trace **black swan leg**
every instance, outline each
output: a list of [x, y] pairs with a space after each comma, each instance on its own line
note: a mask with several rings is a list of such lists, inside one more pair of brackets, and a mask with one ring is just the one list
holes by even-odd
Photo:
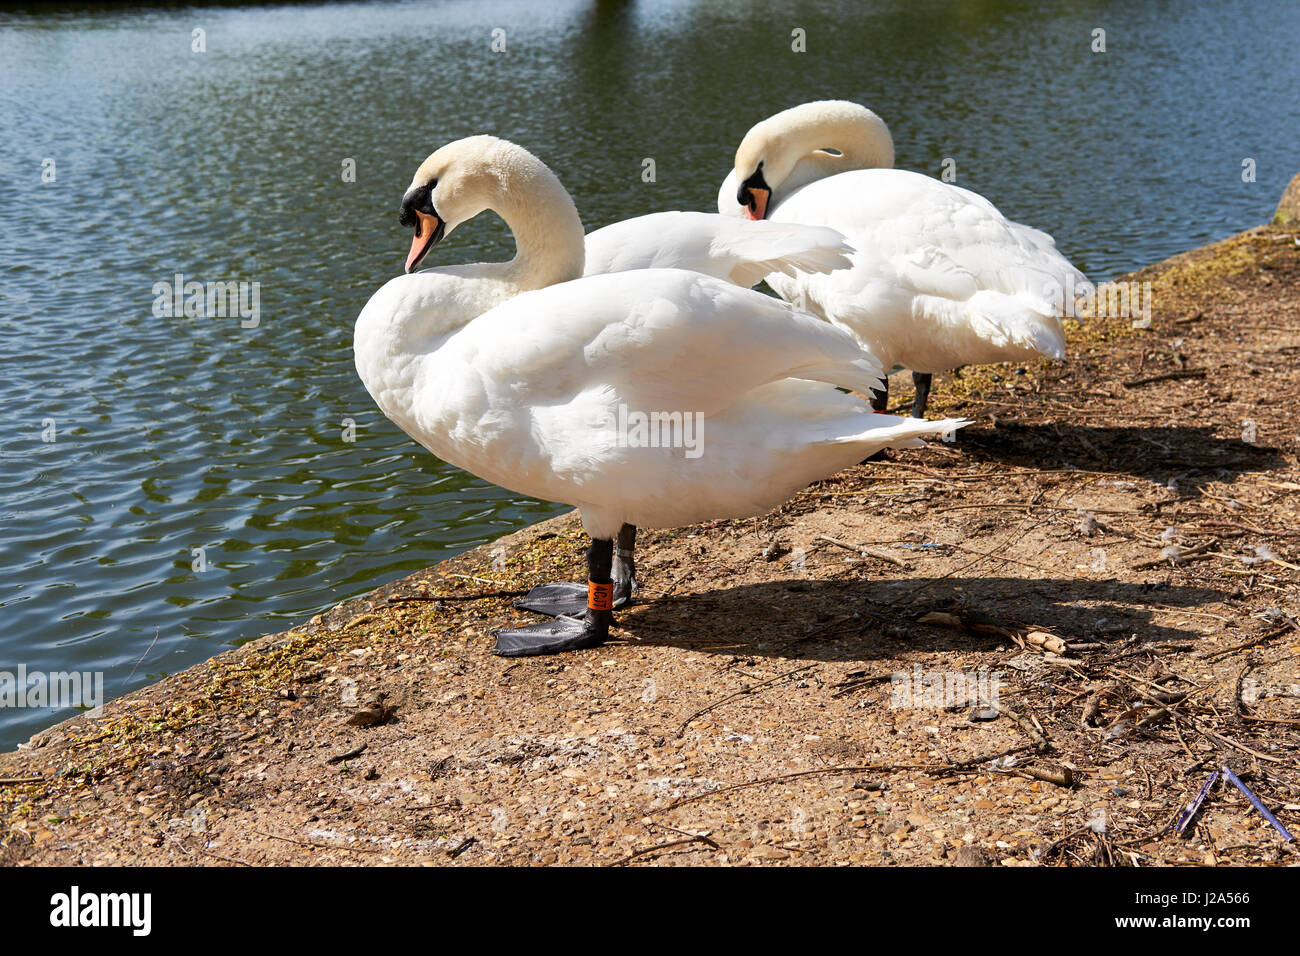
[[[513, 602], [516, 608], [550, 616], [582, 617], [587, 607], [588, 586], [575, 582], [552, 582], [535, 586], [523, 597]], [[624, 524], [621, 529], [615, 545], [613, 567], [614, 595], [614, 608], [621, 608], [632, 603], [636, 590], [634, 554], [636, 527]]]
[[[871, 406], [874, 412], [883, 414], [887, 412], [888, 402], [888, 377], [886, 376], [882, 381], [880, 389], [871, 391]], [[879, 461], [886, 460], [885, 450], [882, 449], [862, 460], [862, 464]]]
[[912, 376], [915, 387], [915, 394], [911, 417], [919, 419], [924, 418], [925, 411], [932, 382], [932, 374], [913, 372]]
[[614, 592], [614, 608], [625, 607], [633, 602], [637, 587], [635, 576], [635, 560], [634, 555], [636, 532], [636, 527], [625, 523], [620, 530], [615, 547], [613, 570]]
[[505, 657], [521, 657], [553, 654], [598, 646], [607, 640], [612, 617], [614, 584], [611, 577], [613, 553], [613, 540], [594, 540], [587, 553], [589, 586], [585, 610], [581, 617], [558, 616], [551, 620], [520, 628], [495, 631], [496, 643], [492, 653]]
[[871, 391], [871, 406], [873, 410], [879, 413], [886, 413], [888, 405], [888, 376], [882, 379], [880, 389]]

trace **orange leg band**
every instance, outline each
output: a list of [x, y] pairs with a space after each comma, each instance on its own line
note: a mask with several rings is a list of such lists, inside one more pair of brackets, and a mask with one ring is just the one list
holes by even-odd
[[608, 611], [613, 609], [613, 583], [598, 583], [589, 581], [587, 607], [593, 610]]

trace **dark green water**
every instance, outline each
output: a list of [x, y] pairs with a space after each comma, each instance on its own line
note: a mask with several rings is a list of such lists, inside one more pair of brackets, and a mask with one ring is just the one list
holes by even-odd
[[[1006, 214], [1049, 230], [1076, 263], [1098, 280], [1265, 220], [1300, 159], [1300, 13], [1295, 3], [926, 3], [556, 3], [445, 3], [0, 14], [0, 409], [0, 669], [102, 671], [110, 698], [211, 656], [233, 642], [284, 627], [338, 601], [562, 509], [511, 495], [432, 459], [378, 414], [354, 374], [352, 323], [371, 291], [400, 270], [409, 237], [396, 223], [397, 204], [417, 162], [443, 142], [486, 131], [523, 143], [551, 164], [574, 195], [589, 226], [672, 207], [710, 210], [739, 138], [756, 119], [809, 98], [846, 97], [874, 107], [893, 127], [900, 166], [937, 173], [944, 156], [956, 159], [959, 183], [990, 196]], [[179, 272], [192, 279], [259, 282], [260, 321], [155, 316], [153, 286]], [[444, 243], [427, 264], [508, 256], [512, 248], [500, 223], [485, 216]], [[0, 748], [7, 748], [69, 712], [0, 707]], [[1106, 29], [1107, 53], [1091, 52], [1091, 30]], [[807, 53], [790, 51], [792, 29], [806, 30]], [[656, 159], [657, 183], [641, 182], [643, 158]], [[1257, 183], [1241, 182], [1244, 157], [1256, 160]], [[192, 548], [205, 548], [207, 571], [192, 571]], [[491, 52], [493, 28], [505, 29], [506, 52]], [[205, 30], [206, 53], [191, 52], [194, 29]], [[42, 441], [43, 420], [56, 421], [55, 442]], [[342, 440], [345, 418], [356, 421], [356, 442]], [[355, 160], [356, 182], [342, 180], [344, 159]], [[55, 181], [41, 179], [45, 159], [55, 160]]]

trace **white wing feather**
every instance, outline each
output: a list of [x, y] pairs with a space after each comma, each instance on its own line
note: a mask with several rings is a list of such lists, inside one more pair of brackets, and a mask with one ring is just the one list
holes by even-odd
[[772, 222], [751, 223], [730, 217], [698, 212], [664, 212], [628, 219], [596, 230], [587, 235], [585, 276], [652, 268], [678, 268], [713, 276], [750, 288], [774, 271], [794, 277], [798, 272], [823, 273], [849, 266], [851, 247], [837, 231], [824, 227]]
[[714, 413], [746, 391], [785, 377], [825, 382], [861, 391], [878, 386], [883, 371], [879, 363], [846, 334], [771, 297], [681, 269], [653, 269], [593, 276], [522, 294], [485, 313], [449, 339], [440, 351], [450, 363], [465, 362], [493, 381], [508, 383], [520, 403], [544, 402], [592, 382], [616, 385], [623, 402], [642, 409], [675, 409]]

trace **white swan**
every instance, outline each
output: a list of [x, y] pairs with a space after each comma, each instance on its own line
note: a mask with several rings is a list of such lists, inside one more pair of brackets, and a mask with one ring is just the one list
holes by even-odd
[[671, 211], [645, 215], [611, 224], [587, 234], [585, 242], [586, 257], [584, 275], [592, 275], [649, 268], [679, 268], [711, 275], [749, 288], [774, 271], [793, 277], [800, 272], [823, 273], [850, 266], [848, 254], [853, 250], [841, 234], [830, 228], [767, 221], [750, 225], [732, 216], [707, 213]]
[[[885, 446], [909, 446], [965, 424], [959, 420], [924, 422], [874, 414], [866, 404], [834, 387], [869, 389], [879, 385], [880, 365], [845, 333], [813, 317], [797, 314], [778, 300], [703, 274], [667, 268], [583, 277], [583, 227], [570, 197], [548, 168], [520, 146], [481, 135], [444, 146], [423, 162], [403, 199], [401, 221], [416, 228], [406, 268], [415, 268], [435, 242], [484, 209], [496, 210], [514, 232], [518, 253], [510, 263], [446, 266], [392, 279], [373, 295], [356, 322], [354, 346], [358, 374], [383, 413], [442, 459], [515, 492], [576, 505], [593, 543], [588, 552], [589, 585], [536, 588], [519, 606], [557, 615], [552, 622], [498, 632], [495, 652], [509, 657], [553, 652], [601, 644], [607, 638], [615, 589], [624, 600], [632, 593], [634, 526], [663, 527], [766, 512], [807, 485]], [[659, 415], [656, 434], [639, 428], [640, 415]]]
[[[734, 166], [717, 196], [719, 211], [752, 219], [830, 226], [843, 234], [854, 248], [852, 268], [825, 275], [772, 276], [768, 282], [781, 297], [848, 330], [889, 369], [896, 363], [912, 370], [917, 389], [912, 415], [922, 417], [933, 373], [965, 365], [1065, 356], [1065, 338], [1060, 316], [1074, 316], [1076, 298], [1091, 289], [1089, 281], [1056, 250], [1054, 240], [1044, 232], [1008, 220], [980, 195], [917, 173], [893, 169], [893, 141], [885, 124], [874, 112], [848, 101], [824, 101], [804, 104], [771, 116], [751, 128], [737, 149]], [[883, 411], [888, 394], [882, 390], [872, 404]]]

